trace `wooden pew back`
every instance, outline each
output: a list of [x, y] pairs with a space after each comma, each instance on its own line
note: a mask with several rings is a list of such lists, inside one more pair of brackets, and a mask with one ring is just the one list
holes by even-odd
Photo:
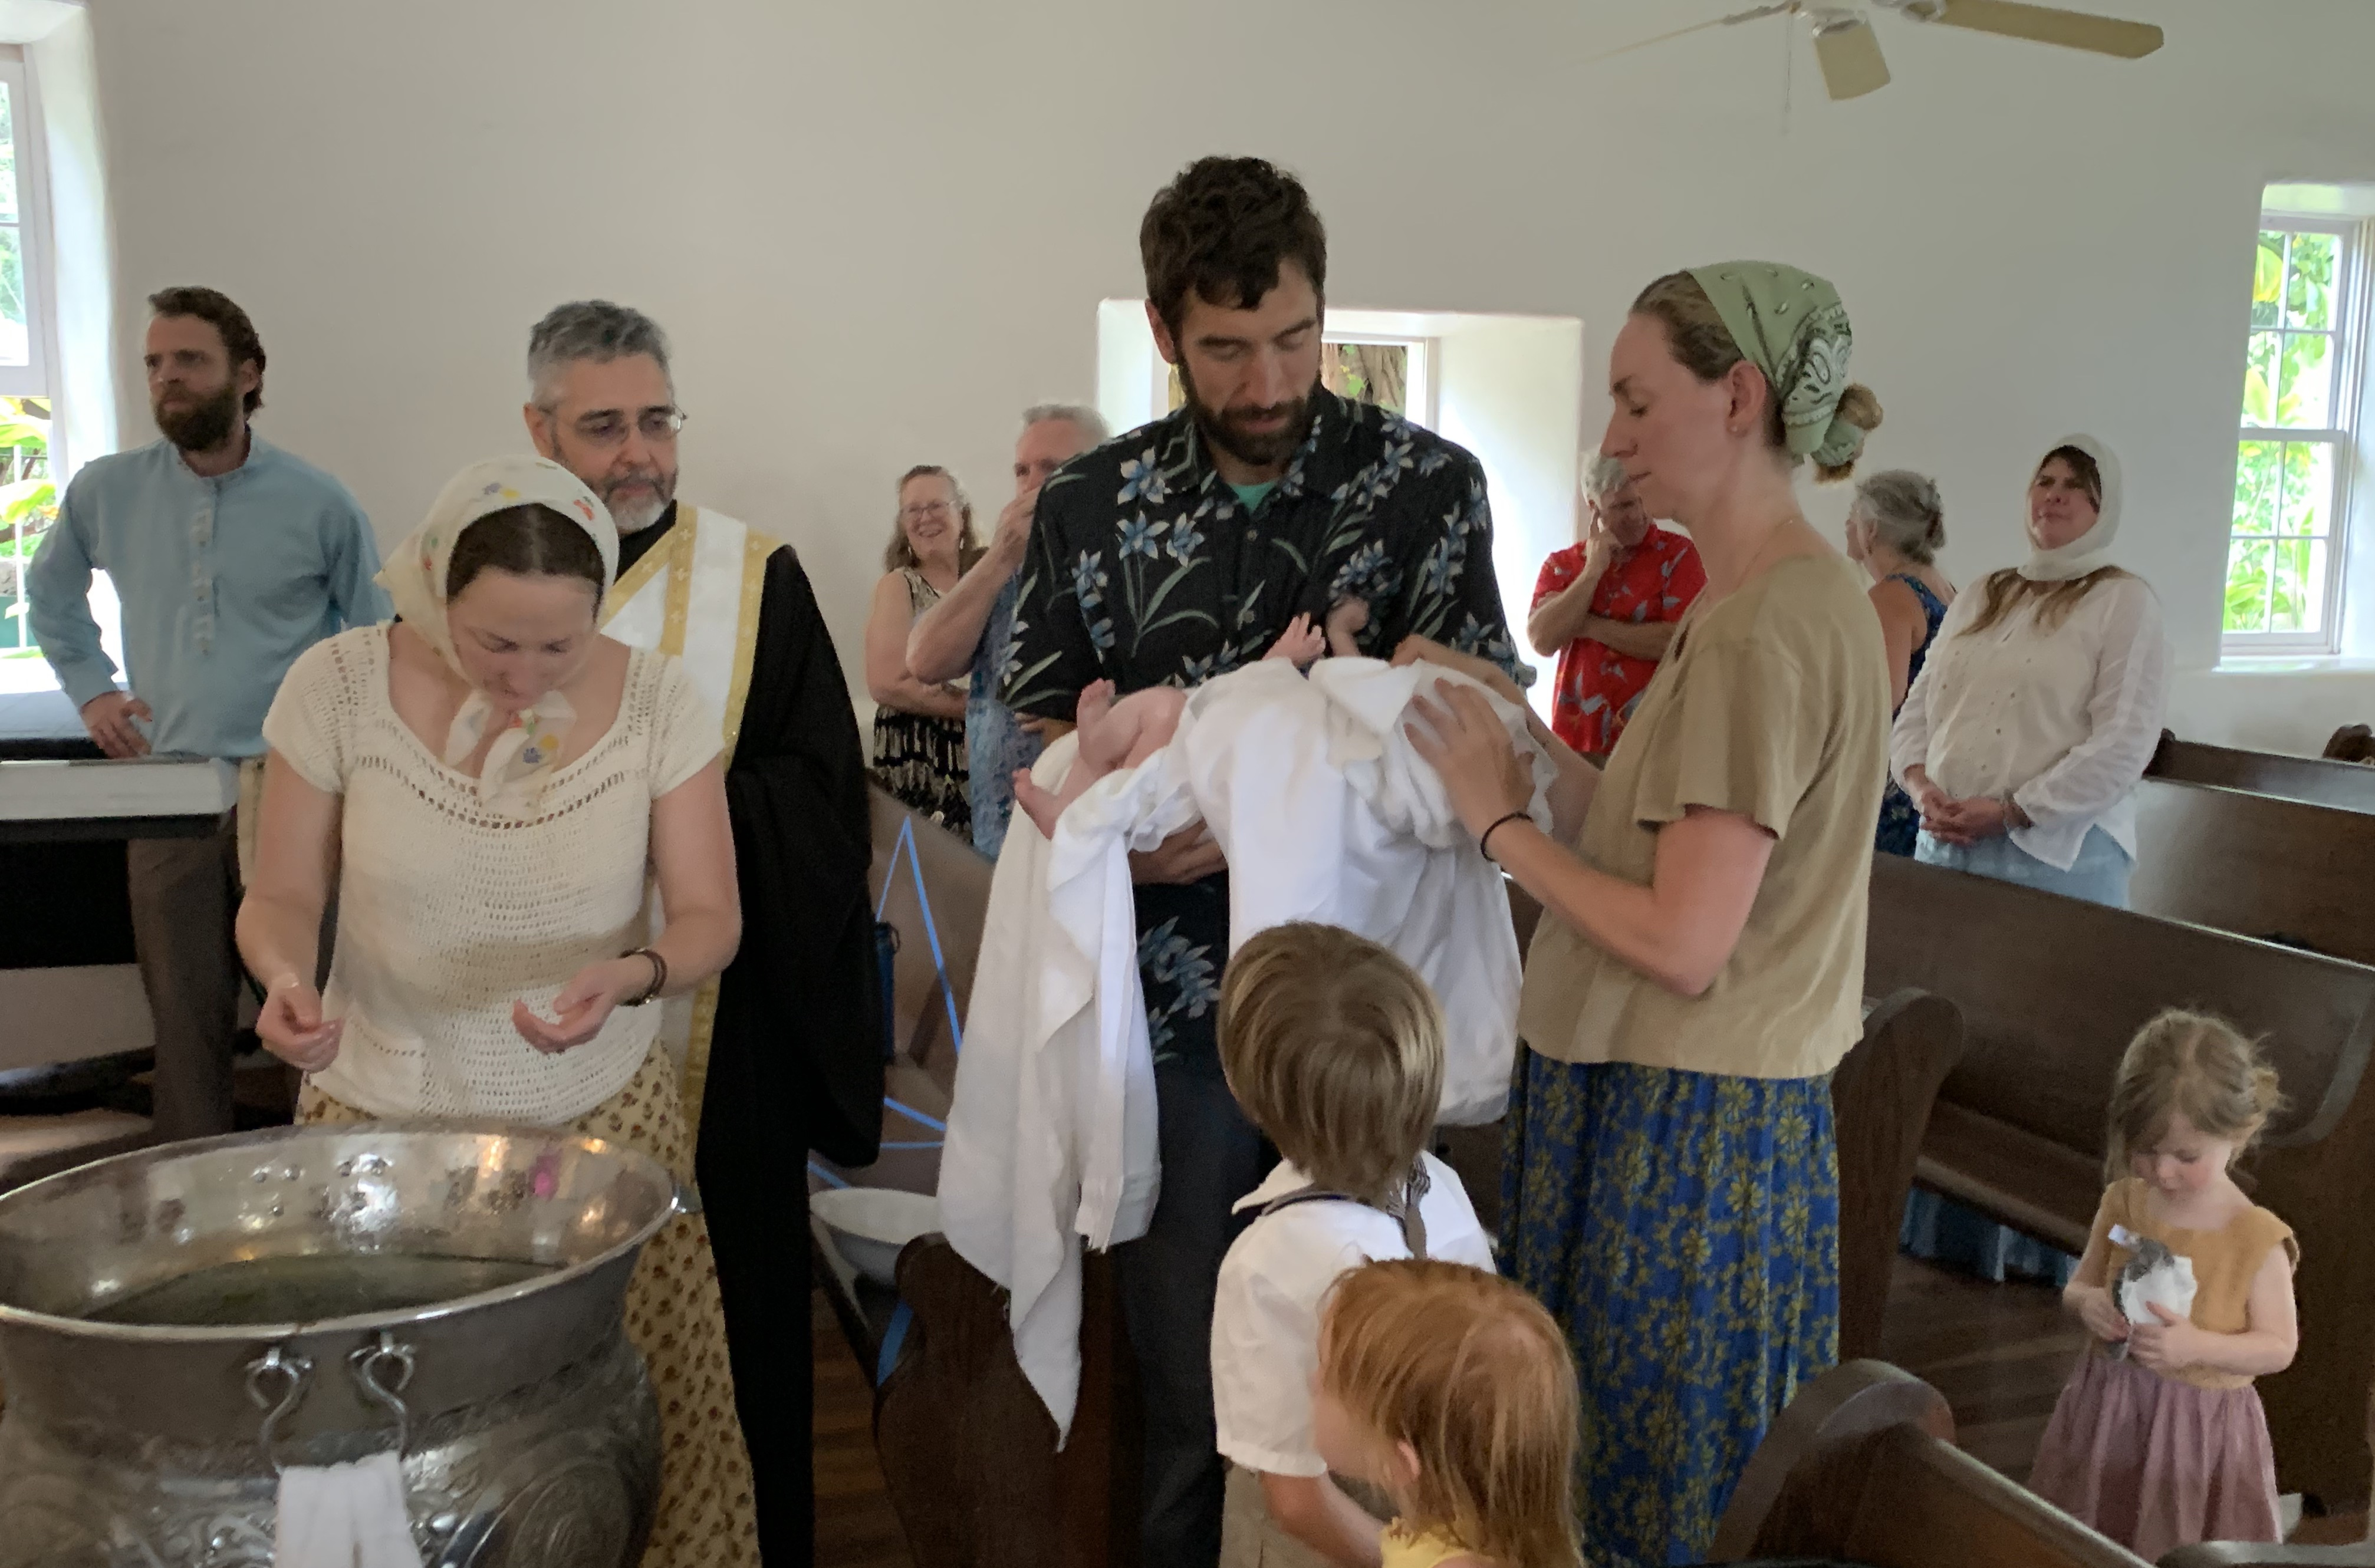
[[1719, 1562], [1750, 1559], [1822, 1558], [1887, 1568], [2143, 1568], [2143, 1560], [2074, 1520], [1953, 1446], [1954, 1424], [1943, 1397], [1927, 1385], [1894, 1367], [1869, 1361], [1845, 1363], [1806, 1386], [1768, 1432], [1747, 1468], [1720, 1523], [1710, 1559]]
[[2220, 787], [2365, 813], [2375, 813], [2375, 769], [2329, 754], [2323, 760], [2227, 748], [2181, 740], [2167, 731], [2147, 770], [2146, 778]]
[[[2200, 783], [2146, 776], [2138, 788], [2138, 856], [2131, 889], [2131, 907], [2139, 912], [2263, 939], [2278, 939], [2358, 963], [2375, 964], [2375, 922], [2368, 914], [2375, 894], [2375, 804], [2354, 810]], [[2300, 767], [2334, 769], [2363, 780], [2370, 802], [2375, 802], [2375, 770], [2302, 760]]]
[[2293, 1370], [2262, 1383], [2286, 1490], [2315, 1493], [2335, 1507], [2356, 1500], [2368, 1482], [2360, 1430], [2375, 1354], [2375, 1248], [2366, 1245], [2367, 1214], [2375, 1213], [2375, 1087], [2361, 1088], [2375, 1034], [2375, 969], [1881, 855], [1874, 863], [1867, 980], [1873, 994], [1915, 986], [1954, 1000], [1965, 1020], [1965, 1052], [1932, 1112], [1919, 1172], [1922, 1183], [2068, 1251], [2082, 1247], [2103, 1186], [2104, 1121], [2119, 1060], [2134, 1031], [2166, 1006], [2192, 1006], [2223, 1016], [2263, 1042], [2288, 1099], [2248, 1167], [2261, 1201], [2292, 1224], [2302, 1242], [2300, 1352]]
[[[960, 1027], [966, 1010], [977, 961], [994, 865], [969, 843], [913, 814], [890, 793], [869, 784], [873, 854], [868, 885], [883, 920], [898, 932], [899, 954], [895, 967], [894, 1038], [899, 1057], [921, 1069], [945, 1090], [953, 1083], [955, 1054], [947, 1003], [951, 994]], [[945, 991], [932, 954], [935, 935], [946, 973]], [[918, 896], [917, 869], [925, 895]]]

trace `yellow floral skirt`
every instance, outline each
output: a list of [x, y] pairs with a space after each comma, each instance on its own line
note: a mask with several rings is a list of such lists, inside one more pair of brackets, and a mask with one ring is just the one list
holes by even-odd
[[[644, 1248], [627, 1290], [625, 1329], [644, 1361], [661, 1411], [663, 1447], [661, 1491], [653, 1531], [641, 1568], [717, 1568], [759, 1563], [752, 1477], [736, 1407], [722, 1305], [705, 1220], [697, 1214], [676, 1216]], [[631, 1147], [661, 1161], [680, 1183], [691, 1180], [691, 1149], [670, 1057], [656, 1049], [629, 1086], [570, 1125], [573, 1131]], [[340, 1124], [374, 1119], [326, 1095], [308, 1079], [299, 1097], [295, 1118], [301, 1123]]]

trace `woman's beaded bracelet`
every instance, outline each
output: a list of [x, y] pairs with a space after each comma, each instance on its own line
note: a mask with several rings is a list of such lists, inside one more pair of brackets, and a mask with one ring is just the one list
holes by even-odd
[[632, 950], [622, 956], [628, 958], [640, 957], [648, 960], [653, 969], [653, 979], [648, 987], [625, 1004], [630, 1007], [641, 1007], [658, 997], [666, 986], [668, 975], [668, 969], [666, 960], [656, 950], [647, 947]]

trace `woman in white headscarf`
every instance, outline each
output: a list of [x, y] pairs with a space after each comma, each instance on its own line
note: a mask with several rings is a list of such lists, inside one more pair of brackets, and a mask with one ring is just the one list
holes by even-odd
[[[643, 1149], [691, 1182], [691, 1138], [654, 999], [688, 992], [722, 970], [738, 946], [740, 922], [716, 725], [676, 661], [598, 635], [598, 611], [616, 573], [617, 531], [599, 501], [562, 466], [523, 455], [472, 465], [446, 487], [420, 528], [393, 552], [382, 577], [401, 619], [351, 630], [312, 649], [290, 669], [264, 725], [268, 749], [255, 873], [237, 922], [241, 953], [268, 991], [256, 1029], [269, 1049], [308, 1074], [297, 1112], [301, 1122], [443, 1117], [563, 1126]], [[646, 1567], [756, 1562], [749, 1459], [735, 1411], [718, 1291], [703, 1220], [679, 1216], [647, 1245], [629, 1291], [626, 1324], [659, 1393], [666, 1458]], [[326, 995], [314, 992], [319, 933], [333, 866], [339, 878], [336, 942]], [[656, 877], [666, 930], [648, 932], [646, 878]]]
[[2136, 851], [2134, 792], [2159, 740], [2170, 664], [2158, 603], [2149, 585], [2110, 560], [2121, 514], [2121, 476], [2115, 457], [2099, 441], [2079, 434], [2056, 444], [2037, 467], [2027, 490], [2028, 561], [1996, 572], [1954, 604], [1895, 723], [1891, 748], [1893, 774], [1923, 815], [1917, 859], [2123, 908]]
[[[2121, 502], [2119, 464], [2103, 443], [2080, 434], [2055, 444], [2035, 470], [2027, 490], [2028, 561], [1996, 572], [1955, 600], [1893, 726], [1893, 774], [1921, 813], [1917, 860], [2123, 908], [2136, 850], [2134, 793], [2162, 732], [2169, 660], [2157, 599], [2146, 583], [2110, 562]], [[1908, 1199], [1901, 1240], [1915, 1256], [1945, 1261], [1993, 1280], [2019, 1274], [2066, 1283], [2076, 1259], [1920, 1188]]]

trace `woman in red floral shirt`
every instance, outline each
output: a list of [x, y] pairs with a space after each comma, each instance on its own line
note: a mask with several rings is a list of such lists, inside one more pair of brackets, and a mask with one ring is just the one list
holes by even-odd
[[1528, 625], [1529, 639], [1538, 654], [1557, 658], [1552, 727], [1562, 741], [1595, 761], [1606, 759], [1672, 640], [1676, 623], [1707, 584], [1699, 555], [1684, 535], [1657, 526], [1625, 481], [1621, 465], [1594, 452], [1586, 460], [1583, 480], [1588, 520], [1584, 540], [1550, 555], [1540, 574]]

